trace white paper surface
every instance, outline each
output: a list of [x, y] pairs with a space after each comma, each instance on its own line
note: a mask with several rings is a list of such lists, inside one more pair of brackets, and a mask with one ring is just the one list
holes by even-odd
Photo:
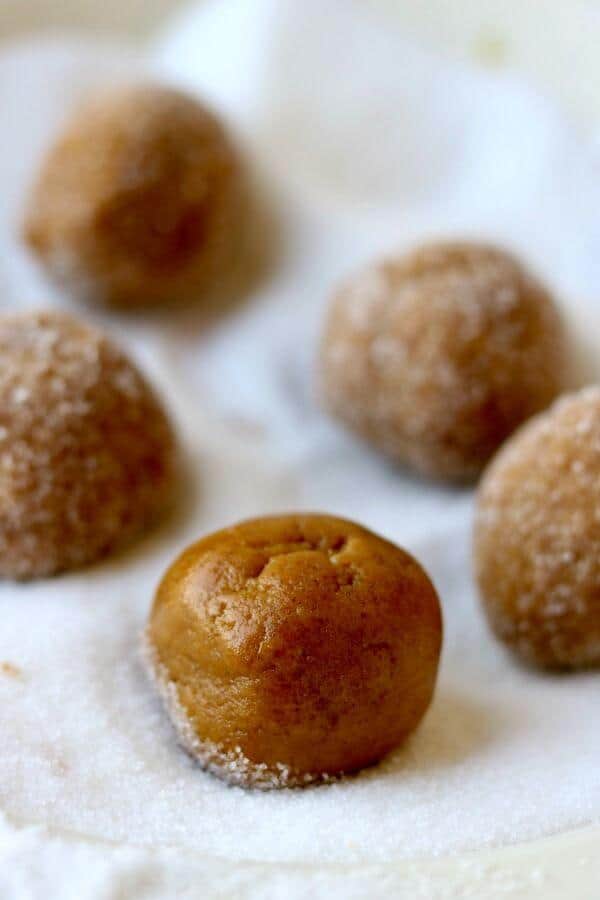
[[[214, 0], [184, 14], [157, 38], [147, 56], [67, 37], [6, 48], [0, 58], [0, 303], [4, 309], [64, 302], [33, 267], [14, 235], [25, 191], [41, 152], [64, 115], [91, 85], [144, 72], [185, 86], [210, 100], [225, 115], [263, 179], [272, 207], [280, 246], [269, 275], [232, 314], [203, 331], [189, 314], [133, 319], [92, 314], [134, 353], [154, 378], [177, 419], [193, 473], [189, 504], [172, 524], [125, 555], [75, 575], [24, 586], [0, 585], [0, 659], [20, 667], [22, 677], [0, 677], [0, 806], [16, 824], [34, 822], [142, 845], [167, 845], [234, 858], [307, 862], [385, 860], [454, 852], [535, 837], [600, 819], [600, 733], [591, 711], [598, 703], [598, 675], [561, 679], [528, 674], [515, 666], [489, 636], [478, 609], [469, 573], [471, 494], [429, 485], [395, 470], [326, 420], [314, 403], [311, 364], [328, 295], [337, 280], [375, 255], [435, 236], [461, 235], [500, 242], [519, 253], [557, 290], [572, 323], [592, 351], [598, 339], [600, 288], [600, 169], [592, 151], [572, 133], [551, 104], [508, 75], [493, 75], [443, 64], [346, 0]], [[350, 781], [318, 790], [257, 796], [226, 788], [194, 767], [174, 743], [172, 732], [141, 673], [134, 649], [159, 576], [174, 554], [199, 534], [246, 516], [288, 509], [320, 509], [354, 518], [412, 550], [431, 571], [445, 606], [446, 642], [437, 698], [420, 732], [385, 764]]]

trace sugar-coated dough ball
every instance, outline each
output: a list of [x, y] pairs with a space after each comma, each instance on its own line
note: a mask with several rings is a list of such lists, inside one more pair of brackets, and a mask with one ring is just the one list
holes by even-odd
[[45, 159], [30, 200], [24, 229], [25, 239], [57, 283], [82, 298], [122, 308], [145, 307], [183, 299], [196, 299], [213, 290], [227, 268], [233, 265], [240, 241], [245, 211], [245, 192], [238, 158], [218, 118], [195, 99], [172, 89], [146, 85], [105, 90], [76, 112]]
[[172, 497], [175, 474], [175, 443], [171, 427], [153, 391], [132, 363], [103, 334], [69, 316], [51, 312], [0, 316], [0, 576], [19, 578], [44, 576], [88, 564], [118, 547], [156, 518]]
[[333, 298], [322, 343], [321, 378], [323, 401], [332, 414], [390, 457], [426, 475], [442, 479], [464, 481], [473, 480], [496, 449], [520, 423], [549, 404], [561, 389], [565, 377], [566, 339], [562, 321], [549, 294], [513, 257], [495, 248], [476, 244], [429, 244], [408, 255], [376, 264], [344, 284]]
[[184, 746], [203, 766], [229, 782], [263, 788], [303, 785], [375, 763], [404, 739], [418, 725], [432, 698], [441, 646], [441, 614], [435, 589], [419, 564], [403, 550], [357, 525], [331, 516], [300, 514], [247, 521], [211, 535], [188, 548], [168, 570], [158, 590], [146, 635], [148, 662]]
[[600, 666], [600, 388], [594, 387], [564, 397], [549, 410], [526, 425], [503, 448], [487, 470], [480, 486], [474, 534], [475, 567], [485, 611], [495, 634], [526, 661], [545, 668], [575, 668]]

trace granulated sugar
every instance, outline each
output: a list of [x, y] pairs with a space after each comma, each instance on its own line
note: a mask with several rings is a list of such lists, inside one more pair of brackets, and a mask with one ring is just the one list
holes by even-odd
[[5, 432], [0, 434], [0, 469], [2, 500], [0, 523], [0, 571], [3, 577], [25, 578], [47, 576], [92, 562], [125, 543], [164, 513], [174, 493], [175, 441], [168, 420], [153, 390], [123, 353], [99, 331], [74, 318], [50, 310], [37, 313], [4, 317], [0, 324], [0, 418]]
[[[0, 603], [0, 698], [0, 806], [18, 821], [39, 821], [107, 838], [143, 844], [184, 846], [219, 856], [264, 860], [389, 860], [418, 855], [438, 854], [527, 839], [596, 820], [600, 815], [600, 733], [591, 711], [597, 701], [598, 681], [595, 674], [561, 678], [532, 674], [517, 667], [491, 639], [475, 601], [470, 579], [468, 498], [454, 499], [455, 510], [434, 537], [411, 540], [410, 546], [431, 572], [443, 599], [446, 627], [444, 658], [436, 700], [418, 733], [381, 765], [350, 779], [319, 787], [263, 793], [229, 787], [198, 768], [181, 748], [140, 663], [139, 640], [158, 577], [174, 550], [209, 526], [203, 518], [149, 542], [125, 558], [78, 575], [19, 587], [3, 587]], [[221, 495], [221, 513], [225, 520], [277, 505], [278, 479], [260, 471], [253, 476], [258, 494], [238, 507]], [[402, 539], [402, 480], [366, 521], [395, 539]], [[285, 505], [321, 506], [362, 519], [359, 498], [343, 502], [307, 487], [285, 500]], [[227, 458], [208, 469], [207, 478], [215, 485], [227, 474], [230, 485], [246, 483], [256, 462], [235, 465]], [[384, 494], [384, 477], [355, 461], [351, 464], [367, 488]], [[209, 509], [216, 496], [214, 487], [207, 495]]]

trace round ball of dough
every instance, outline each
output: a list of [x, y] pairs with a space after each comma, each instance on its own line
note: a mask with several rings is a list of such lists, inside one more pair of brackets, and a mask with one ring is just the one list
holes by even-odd
[[424, 715], [433, 693], [441, 644], [441, 613], [435, 589], [419, 564], [402, 550], [354, 523], [323, 515], [292, 515], [247, 521], [214, 534], [189, 547], [169, 569], [158, 590], [147, 631], [147, 657], [184, 747], [206, 768], [231, 783], [264, 788], [304, 785], [375, 763], [411, 733]]
[[64, 314], [44, 312], [0, 317], [0, 576], [23, 578], [44, 576], [88, 564], [118, 547], [156, 518], [171, 498], [175, 474], [175, 445], [172, 430], [159, 402], [137, 369], [103, 334]]
[[600, 665], [600, 388], [593, 387], [568, 396], [522, 428], [498, 454], [484, 476], [479, 491], [474, 537], [475, 568], [485, 611], [494, 633], [527, 662], [546, 668], [576, 668]]
[[174, 300], [199, 298], [214, 289], [234, 260], [239, 246], [245, 207], [243, 179], [236, 154], [219, 120], [192, 97], [171, 89], [145, 85], [108, 90], [94, 97], [75, 114], [46, 158], [31, 197], [24, 230], [26, 240], [56, 282], [81, 298], [127, 309], [162, 304]]
[[495, 450], [519, 424], [548, 405], [562, 388], [565, 376], [566, 340], [562, 321], [549, 294], [513, 257], [493, 247], [453, 243], [428, 245], [407, 256], [378, 263], [344, 284], [333, 298], [322, 343], [321, 379], [324, 404], [337, 418], [395, 460], [435, 478], [462, 481], [474, 480]]

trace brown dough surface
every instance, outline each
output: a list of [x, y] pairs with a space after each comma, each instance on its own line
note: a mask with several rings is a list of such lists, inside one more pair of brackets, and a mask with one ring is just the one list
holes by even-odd
[[169, 422], [150, 386], [126, 356], [102, 333], [69, 316], [54, 311], [0, 316], [0, 576], [23, 578], [44, 576], [90, 563], [125, 543], [161, 513], [172, 497], [175, 478], [175, 440]]
[[174, 300], [198, 299], [215, 288], [235, 261], [244, 225], [246, 202], [244, 180], [236, 153], [218, 118], [195, 99], [177, 91], [148, 84], [109, 89], [90, 99], [70, 120], [45, 159], [30, 199], [24, 230], [25, 239], [56, 282], [83, 299], [127, 309], [159, 305]]
[[600, 665], [600, 388], [594, 387], [565, 397], [525, 426], [505, 445], [486, 472], [480, 487], [474, 534], [475, 567], [485, 611], [495, 634], [525, 661], [545, 668], [577, 668]]
[[250, 520], [216, 533], [189, 547], [169, 569], [159, 587], [147, 630], [147, 656], [184, 746], [208, 769], [231, 783], [265, 788], [306, 784], [375, 763], [407, 737], [420, 722], [432, 698], [441, 646], [441, 613], [435, 589], [419, 564], [404, 551], [354, 523], [324, 515], [301, 514]]
[[564, 386], [566, 363], [566, 338], [562, 322], [550, 295], [512, 256], [491, 246], [451, 243], [426, 245], [411, 254], [375, 264], [345, 283], [333, 298], [322, 342], [320, 369], [323, 403], [334, 416], [396, 461], [434, 478], [468, 482], [476, 478], [492, 454], [519, 424], [548, 405]]

